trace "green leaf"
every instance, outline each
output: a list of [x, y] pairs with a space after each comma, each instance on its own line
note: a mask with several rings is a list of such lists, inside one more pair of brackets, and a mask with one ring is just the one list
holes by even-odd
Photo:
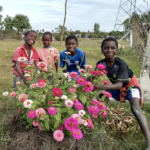
[[47, 130], [49, 130], [49, 126], [50, 127], [48, 122], [45, 122], [45, 126]]
[[80, 93], [79, 98], [84, 105], [86, 102], [86, 95], [82, 94], [81, 95]]
[[56, 121], [54, 124], [54, 130], [57, 130], [59, 127], [59, 121]]

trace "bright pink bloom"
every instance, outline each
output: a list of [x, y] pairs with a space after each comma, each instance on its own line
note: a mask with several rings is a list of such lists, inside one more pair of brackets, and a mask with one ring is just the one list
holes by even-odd
[[66, 100], [65, 102], [65, 106], [70, 107], [72, 107], [74, 104], [74, 102], [70, 100]]
[[85, 65], [85, 68], [90, 69], [93, 67], [90, 65]]
[[105, 70], [103, 70], [101, 71], [105, 74], [109, 73]]
[[94, 129], [94, 125], [92, 123], [91, 128]]
[[70, 74], [69, 74], [71, 78], [77, 78], [78, 74], [77, 72], [70, 72]]
[[84, 108], [83, 104], [79, 102], [75, 102], [77, 103], [74, 103], [74, 108], [78, 110], [83, 110]]
[[97, 118], [99, 116], [95, 114], [91, 115], [94, 117], [92, 118]]
[[22, 110], [23, 109], [18, 109], [18, 113], [20, 113]]
[[46, 86], [46, 80], [42, 79], [40, 79], [39, 81], [38, 79], [37, 85], [38, 83], [38, 87], [42, 88]]
[[40, 69], [47, 67], [47, 64], [44, 62], [38, 62], [37, 65]]
[[83, 137], [83, 134], [81, 130], [80, 129], [76, 129], [72, 131], [72, 135], [74, 139], [79, 140]]
[[98, 107], [96, 106], [89, 106], [88, 108], [88, 112], [93, 115], [97, 115], [99, 112], [100, 111]]
[[89, 73], [93, 75], [97, 75], [96, 71], [92, 70], [90, 70]]
[[75, 99], [71, 101], [75, 102], [74, 103], [74, 104], [80, 101], [77, 99]]
[[23, 102], [28, 99], [28, 96], [25, 94], [20, 94], [18, 98], [19, 101], [22, 102]]
[[77, 120], [78, 124], [81, 124], [82, 123], [82, 119], [80, 115], [78, 114], [73, 114], [70, 116]]
[[59, 88], [53, 88], [52, 90], [52, 94], [55, 96], [61, 97], [63, 93], [61, 89]]
[[95, 98], [92, 102], [91, 100], [91, 104], [93, 105], [97, 105], [98, 103], [98, 102]]
[[76, 121], [77, 120], [72, 117], [70, 117], [66, 119], [64, 123], [65, 128], [69, 131], [73, 131], [73, 130], [77, 129], [78, 125], [78, 122]]
[[84, 87], [89, 89], [89, 91], [92, 91], [94, 88], [93, 84], [91, 82], [87, 81], [84, 86]]
[[98, 105], [97, 105], [101, 112], [101, 110], [106, 110], [106, 105], [104, 103], [100, 102], [98, 102]]
[[63, 124], [59, 123], [59, 128], [57, 129], [63, 131], [64, 127], [63, 128]]
[[44, 109], [42, 108], [37, 108], [36, 111], [36, 117], [39, 117], [41, 115], [46, 115], [46, 113]]
[[88, 52], [85, 51], [81, 51], [86, 54]]
[[34, 110], [30, 110], [27, 115], [28, 115], [28, 118], [32, 119], [36, 117], [36, 112]]
[[105, 85], [109, 85], [109, 82], [107, 80], [103, 80], [103, 82]]
[[81, 90], [85, 93], [88, 93], [92, 91], [88, 88], [86, 87], [85, 87]]
[[78, 77], [80, 78], [76, 78], [78, 79], [76, 80], [79, 85], [84, 85], [86, 82], [85, 78], [81, 77]]
[[92, 120], [89, 118], [86, 120], [88, 124], [87, 127], [90, 127], [92, 124]]
[[47, 102], [49, 103], [47, 104], [53, 105], [54, 104], [53, 100], [51, 100]]
[[16, 92], [12, 92], [11, 94], [10, 92], [10, 97], [14, 97], [13, 98], [16, 96]]
[[50, 107], [48, 108], [47, 109], [47, 110], [50, 116], [51, 115], [55, 115], [57, 112], [57, 108], [55, 107]]
[[97, 66], [96, 67], [101, 70], [104, 70], [105, 68], [106, 67], [102, 64], [97, 64]]
[[75, 93], [76, 91], [76, 89], [72, 88], [70, 88], [69, 91], [69, 93]]
[[31, 84], [30, 86], [31, 88], [35, 88], [39, 86], [38, 85], [37, 83], [35, 84]]
[[104, 110], [101, 114], [102, 117], [105, 117], [107, 114], [106, 110], [105, 112]]
[[33, 126], [39, 126], [39, 122], [37, 121], [33, 121]]
[[112, 97], [111, 93], [107, 92], [106, 95], [106, 97], [109, 97], [107, 98]]
[[53, 134], [53, 138], [57, 141], [62, 141], [64, 138], [64, 133], [60, 130], [56, 130]]

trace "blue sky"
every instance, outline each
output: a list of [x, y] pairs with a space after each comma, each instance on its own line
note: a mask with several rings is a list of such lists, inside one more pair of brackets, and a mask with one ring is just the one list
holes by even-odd
[[[66, 26], [68, 30], [72, 30], [89, 31], [87, 30], [93, 31], [94, 25], [94, 23], [99, 23], [100, 25], [100, 30], [108, 32], [113, 30], [120, 2], [120, 0], [68, 0], [67, 7], [67, 11]], [[64, 8], [65, 0], [14, 0], [16, 1], [8, 0], [1, 0], [1, 1], [0, 5], [3, 7], [3, 11], [0, 13], [3, 15], [3, 19], [7, 15], [13, 17], [17, 14], [22, 14], [28, 16], [31, 25], [34, 30], [39, 30], [43, 29], [46, 31], [51, 31], [53, 30], [60, 25], [63, 25], [64, 15]]]

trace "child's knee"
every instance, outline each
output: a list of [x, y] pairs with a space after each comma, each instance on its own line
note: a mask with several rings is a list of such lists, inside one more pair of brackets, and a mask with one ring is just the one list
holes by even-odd
[[131, 106], [131, 110], [133, 114], [137, 116], [141, 114], [141, 111], [139, 107], [135, 106]]

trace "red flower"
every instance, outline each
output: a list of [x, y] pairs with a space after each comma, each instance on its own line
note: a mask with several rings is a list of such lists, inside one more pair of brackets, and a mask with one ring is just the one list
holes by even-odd
[[55, 96], [61, 97], [63, 93], [61, 89], [59, 88], [53, 88], [52, 90], [52, 94]]
[[43, 79], [39, 79], [37, 83], [42, 82], [46, 83], [46, 80]]

